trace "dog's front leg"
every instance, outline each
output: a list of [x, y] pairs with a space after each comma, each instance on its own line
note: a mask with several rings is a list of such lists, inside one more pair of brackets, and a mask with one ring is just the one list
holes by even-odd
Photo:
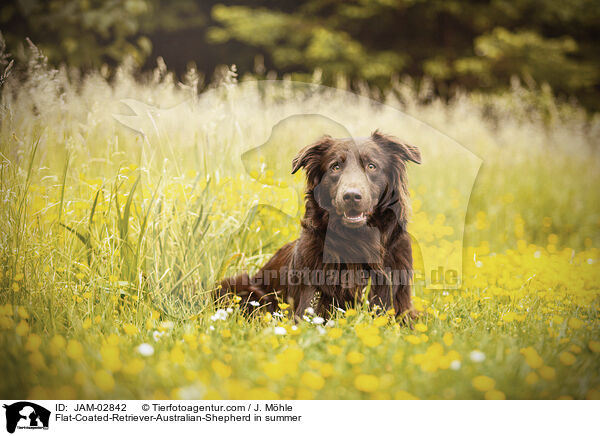
[[298, 294], [297, 302], [295, 301], [294, 317], [296, 321], [300, 321], [305, 313], [307, 309], [312, 308], [316, 311], [320, 304], [321, 292], [315, 288], [311, 287], [301, 288]]
[[370, 306], [377, 306], [385, 312], [389, 311], [393, 306], [393, 296], [394, 290], [393, 286], [389, 285], [380, 285], [372, 287], [372, 296], [370, 299]]

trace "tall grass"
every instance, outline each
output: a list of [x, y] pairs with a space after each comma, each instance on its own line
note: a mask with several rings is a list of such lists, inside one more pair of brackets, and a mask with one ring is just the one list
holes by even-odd
[[[254, 82], [251, 76], [239, 82], [233, 70], [224, 70], [214, 83], [201, 90], [193, 70], [179, 83], [162, 63], [152, 74], [142, 75], [125, 62], [109, 80], [106, 71], [86, 73], [49, 67], [43, 55], [33, 47], [30, 63], [18, 73], [8, 77], [3, 86], [0, 128], [0, 259], [0, 302], [10, 304], [10, 328], [18, 330], [18, 319], [47, 340], [56, 335], [80, 339], [93, 330], [97, 342], [127, 325], [151, 331], [159, 321], [176, 323], [177, 336], [188, 331], [190, 323], [205, 331], [215, 310], [208, 296], [218, 279], [234, 270], [257, 268], [282, 244], [296, 237], [302, 206], [302, 178], [289, 176], [289, 166], [294, 152], [327, 126], [342, 126], [351, 136], [367, 135], [377, 128], [420, 146], [426, 164], [409, 170], [414, 212], [410, 226], [416, 241], [416, 251], [444, 263], [449, 256], [473, 265], [473, 255], [507, 254], [539, 246], [547, 255], [588, 251], [600, 243], [600, 207], [594, 187], [600, 182], [598, 147], [600, 120], [572, 104], [557, 102], [547, 88], [528, 89], [518, 84], [501, 96], [459, 94], [450, 102], [440, 101], [424, 86], [417, 90], [410, 82], [394, 83], [390, 92], [375, 103], [373, 90], [365, 89], [359, 94], [308, 84]], [[2, 337], [5, 378], [0, 393], [25, 397], [35, 384], [21, 368], [23, 334]], [[274, 125], [297, 114], [318, 114], [335, 124], [295, 123], [279, 137], [269, 140]], [[258, 318], [242, 326], [243, 318], [231, 315], [231, 328], [240, 328], [240, 337], [252, 337], [261, 324]], [[63, 367], [44, 356], [44, 363], [29, 363], [42, 374], [44, 368], [73, 376], [77, 367]], [[114, 395], [147, 396], [153, 393], [133, 383]], [[84, 383], [76, 395], [97, 396], [99, 392]], [[484, 293], [486, 286], [477, 284], [476, 273], [464, 284]], [[166, 377], [152, 389], [168, 389], [174, 386]], [[259, 153], [255, 148], [265, 143], [273, 153]], [[587, 287], [598, 284], [587, 269]], [[452, 306], [458, 319], [467, 307]], [[91, 339], [84, 352], [95, 355]], [[433, 395], [434, 388], [423, 390], [422, 396]], [[418, 296], [428, 296], [427, 290], [417, 288]], [[96, 371], [92, 364], [78, 371]], [[273, 154], [279, 156], [275, 162], [266, 161]]]

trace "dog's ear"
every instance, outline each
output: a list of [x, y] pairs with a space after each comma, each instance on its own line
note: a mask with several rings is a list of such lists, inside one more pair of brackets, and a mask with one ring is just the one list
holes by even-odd
[[383, 134], [377, 130], [372, 133], [371, 138], [377, 143], [387, 147], [388, 148], [399, 154], [400, 158], [406, 161], [411, 161], [420, 164], [422, 163], [419, 148], [401, 141], [395, 137]]
[[328, 148], [331, 143], [332, 139], [330, 135], [324, 135], [315, 142], [307, 146], [300, 150], [292, 162], [292, 174], [295, 174], [300, 168], [304, 168], [308, 170], [312, 168], [317, 168], [320, 163], [320, 157], [324, 151]]

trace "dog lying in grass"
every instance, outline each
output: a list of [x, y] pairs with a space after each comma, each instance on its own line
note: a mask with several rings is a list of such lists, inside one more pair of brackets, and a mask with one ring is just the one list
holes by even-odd
[[[232, 293], [241, 298], [242, 304], [250, 309], [261, 306], [270, 311], [276, 310], [278, 299], [290, 304], [295, 317], [300, 319], [308, 308], [312, 308], [317, 315], [326, 316], [329, 310], [351, 306], [364, 297], [373, 305], [385, 311], [392, 310], [397, 317], [411, 314], [412, 249], [410, 237], [406, 230], [409, 201], [406, 171], [406, 162], [410, 161], [421, 164], [421, 156], [418, 149], [395, 138], [376, 131], [369, 137], [336, 139], [327, 135], [301, 150], [292, 162], [292, 174], [304, 167], [307, 176], [305, 213], [301, 223], [302, 229], [298, 239], [281, 247], [267, 263], [251, 278], [246, 273], [221, 281], [217, 295], [223, 297]], [[365, 289], [370, 294], [363, 296]]]

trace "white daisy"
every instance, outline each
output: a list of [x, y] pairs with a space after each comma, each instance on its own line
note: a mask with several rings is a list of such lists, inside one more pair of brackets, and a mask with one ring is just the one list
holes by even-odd
[[471, 361], [478, 363], [484, 361], [485, 359], [485, 354], [482, 352], [478, 350], [475, 350], [471, 352], [469, 356], [470, 356]]
[[141, 343], [137, 348], [138, 353], [144, 356], [150, 356], [154, 354], [154, 350], [152, 346], [150, 344], [146, 343]]
[[212, 321], [223, 320], [223, 321], [227, 319], [228, 313], [227, 311], [222, 309], [218, 309], [216, 312], [211, 318]]

